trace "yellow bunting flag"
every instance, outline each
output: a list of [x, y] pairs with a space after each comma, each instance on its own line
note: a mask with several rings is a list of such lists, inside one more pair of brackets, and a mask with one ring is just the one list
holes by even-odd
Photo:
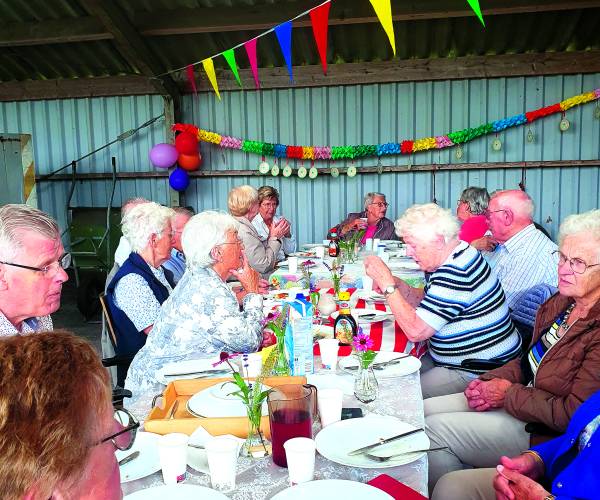
[[395, 38], [392, 17], [390, 0], [369, 0], [373, 7], [377, 16], [389, 39], [394, 55], [396, 55]]
[[221, 100], [217, 81], [215, 72], [214, 65], [212, 58], [207, 58], [202, 61], [203, 68], [218, 98]]

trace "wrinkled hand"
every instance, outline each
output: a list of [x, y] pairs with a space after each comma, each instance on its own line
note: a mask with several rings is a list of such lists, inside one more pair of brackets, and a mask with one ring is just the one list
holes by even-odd
[[242, 285], [245, 291], [249, 293], [259, 293], [259, 287], [260, 277], [259, 273], [250, 266], [246, 257], [245, 254], [242, 254], [243, 264], [241, 269], [234, 269], [230, 270], [231, 275], [238, 279]]
[[490, 408], [502, 408], [504, 405], [504, 399], [507, 391], [513, 383], [504, 379], [496, 378], [488, 381], [475, 380], [470, 383], [465, 390], [465, 395], [468, 401], [469, 407], [477, 411], [485, 411]]
[[503, 455], [500, 460], [502, 466], [507, 469], [517, 472], [534, 480], [538, 479], [544, 475], [545, 466], [530, 453], [524, 453], [518, 456], [510, 458]]
[[274, 239], [280, 239], [290, 232], [290, 228], [291, 228], [290, 224], [286, 219], [282, 218], [276, 222], [273, 222], [269, 230], [269, 238]]
[[268, 293], [269, 291], [269, 286], [270, 286], [268, 281], [262, 278], [260, 278], [258, 284], [258, 293], [262, 294], [263, 295]]
[[364, 260], [364, 265], [366, 274], [373, 279], [375, 285], [374, 289], [384, 290], [388, 286], [395, 284], [395, 280], [390, 270], [384, 262], [378, 256], [367, 256]]
[[356, 230], [366, 229], [368, 225], [366, 221], [365, 221], [360, 218], [356, 218], [355, 220], [344, 225], [342, 229], [342, 233], [344, 234], [352, 230], [358, 231]]
[[494, 251], [497, 245], [497, 241], [493, 237], [489, 236], [484, 236], [480, 238], [472, 241], [470, 245], [474, 247], [480, 251], [490, 251], [488, 252]]
[[484, 382], [479, 379], [475, 379], [470, 382], [464, 392], [464, 394], [467, 400], [469, 407], [474, 410], [479, 412], [486, 411], [491, 408], [491, 405], [482, 398], [482, 393], [480, 387]]
[[499, 464], [497, 467], [498, 474], [494, 477], [493, 485], [496, 492], [496, 500], [542, 500], [550, 494], [538, 483], [532, 479], [518, 472], [509, 469]]

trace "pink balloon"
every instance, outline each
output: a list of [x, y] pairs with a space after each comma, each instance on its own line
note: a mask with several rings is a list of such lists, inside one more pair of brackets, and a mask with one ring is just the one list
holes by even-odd
[[165, 143], [161, 143], [156, 145], [150, 150], [149, 157], [152, 164], [157, 168], [163, 168], [167, 169], [174, 165], [178, 158], [178, 153], [177, 149], [173, 145]]

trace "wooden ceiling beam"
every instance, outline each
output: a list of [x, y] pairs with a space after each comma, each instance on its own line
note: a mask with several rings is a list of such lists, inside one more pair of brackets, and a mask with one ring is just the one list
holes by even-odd
[[96, 18], [88, 16], [70, 19], [48, 20], [40, 22], [0, 24], [0, 47], [29, 46], [62, 43], [85, 42], [112, 39], [113, 37]]

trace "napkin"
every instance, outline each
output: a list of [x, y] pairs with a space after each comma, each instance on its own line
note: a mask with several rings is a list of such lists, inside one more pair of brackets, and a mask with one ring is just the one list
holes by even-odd
[[[192, 447], [188, 447], [187, 460], [188, 465], [199, 472], [209, 474], [209, 468], [206, 455], [206, 450]], [[204, 446], [208, 441], [213, 436], [201, 426], [200, 426], [190, 435], [188, 443], [190, 444]], [[238, 443], [238, 454], [245, 440], [232, 435], [228, 434], [223, 436], [235, 439]]]
[[367, 483], [368, 484], [377, 488], [387, 493], [397, 500], [427, 500], [427, 498], [409, 487], [386, 474], [383, 474], [376, 477]]

